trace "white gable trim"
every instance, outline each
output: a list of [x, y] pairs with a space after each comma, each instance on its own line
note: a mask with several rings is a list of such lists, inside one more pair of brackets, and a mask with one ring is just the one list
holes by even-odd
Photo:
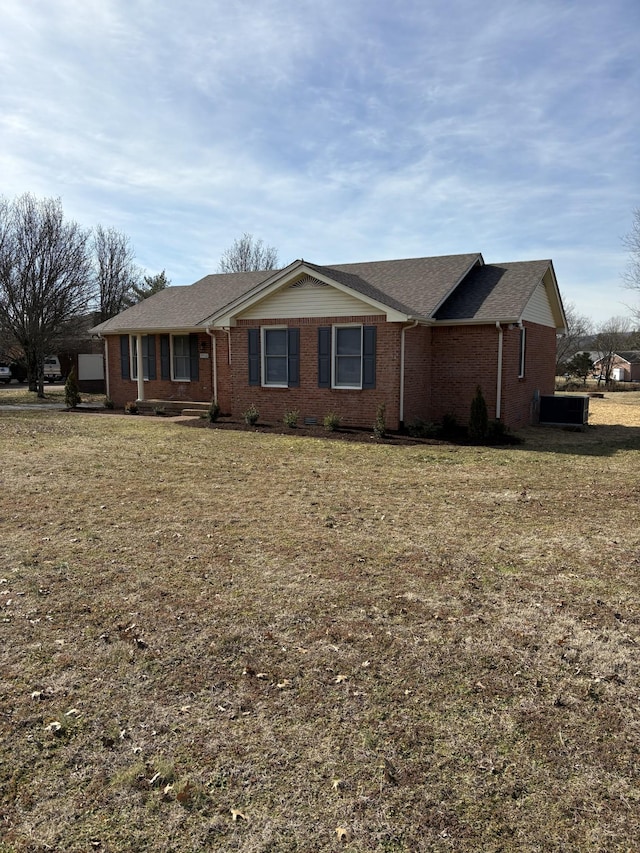
[[567, 324], [563, 306], [552, 262], [550, 261], [547, 269], [541, 280], [527, 302], [519, 321], [524, 320], [542, 325], [556, 328], [558, 334], [565, 334]]
[[375, 309], [374, 313], [384, 313], [388, 322], [406, 322], [410, 319], [408, 315], [352, 289], [341, 283], [306, 265], [304, 261], [296, 261], [288, 267], [274, 274], [248, 293], [233, 302], [220, 312], [205, 319], [199, 325], [211, 328], [235, 326], [238, 316], [245, 313], [251, 308], [269, 297], [279, 290], [284, 289], [292, 284], [305, 274], [312, 279], [329, 286], [358, 301]]

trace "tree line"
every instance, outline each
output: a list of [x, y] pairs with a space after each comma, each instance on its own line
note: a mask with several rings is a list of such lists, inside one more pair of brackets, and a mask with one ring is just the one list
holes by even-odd
[[91, 323], [99, 323], [169, 285], [164, 271], [156, 275], [146, 275], [136, 264], [133, 250], [128, 237], [115, 229], [98, 225], [91, 230], [65, 218], [60, 199], [49, 198], [39, 199], [27, 193], [12, 200], [0, 196], [0, 359], [10, 361], [19, 353], [25, 363], [29, 388], [44, 397], [44, 357], [59, 350], [62, 341], [72, 335], [79, 324], [91, 313]]

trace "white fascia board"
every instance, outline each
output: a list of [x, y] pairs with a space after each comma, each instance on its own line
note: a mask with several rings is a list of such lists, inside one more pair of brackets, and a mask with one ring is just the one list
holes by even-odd
[[433, 327], [456, 326], [466, 326], [483, 325], [495, 327], [496, 321], [503, 326], [512, 324], [516, 325], [520, 322], [520, 318], [516, 317], [507, 317], [509, 318], [477, 319], [479, 318], [463, 319], [459, 319], [437, 320], [432, 323]]
[[208, 328], [225, 328], [235, 325], [235, 316], [255, 302], [264, 298], [285, 283], [287, 279], [303, 270], [308, 270], [303, 261], [298, 260], [283, 269], [276, 271], [256, 286], [224, 307], [221, 311], [207, 317], [199, 322], [199, 327]]
[[[306, 274], [371, 306], [384, 313], [388, 322], [408, 322], [414, 318], [343, 284], [307, 265], [302, 261], [297, 261], [274, 277], [262, 283], [256, 288], [225, 308], [223, 313], [211, 316], [200, 323], [211, 328], [229, 327], [235, 326], [236, 316], [248, 308], [253, 304], [266, 298], [302, 274]], [[421, 318], [422, 323], [429, 318]]]
[[[521, 322], [531, 300], [532, 299], [539, 284], [543, 284], [547, 292], [551, 311], [555, 322], [556, 335], [564, 335], [567, 331], [567, 323], [563, 305], [552, 261], [549, 259], [549, 266], [533, 290], [529, 299], [526, 304], [518, 321]], [[548, 274], [552, 285], [549, 287], [547, 281]]]
[[164, 334], [171, 335], [183, 335], [200, 333], [204, 331], [203, 327], [195, 326], [185, 327], [187, 328], [174, 327], [154, 328], [150, 327], [136, 328], [129, 328], [111, 329], [99, 333], [100, 337], [104, 337], [108, 335], [124, 335], [135, 336], [140, 335], [144, 336], [151, 335], [160, 335]]
[[567, 321], [557, 280], [552, 260], [549, 260], [549, 267], [547, 271], [550, 275], [552, 286], [552, 293], [550, 296], [551, 305], [555, 316], [556, 310], [558, 315], [556, 319], [556, 329], [558, 334], [566, 334], [567, 330]]

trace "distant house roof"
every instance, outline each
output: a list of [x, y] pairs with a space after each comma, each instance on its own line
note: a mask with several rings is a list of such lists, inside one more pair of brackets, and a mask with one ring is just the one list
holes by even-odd
[[[485, 265], [481, 253], [324, 266], [298, 260], [282, 270], [209, 275], [189, 286], [169, 287], [94, 328], [93, 333], [108, 334], [139, 331], [185, 330], [226, 324], [237, 314], [305, 274], [314, 276], [359, 296], [364, 301], [389, 310], [387, 315], [396, 320], [479, 322], [510, 321], [520, 318], [532, 295], [552, 266], [549, 260]], [[553, 273], [552, 280], [557, 302], [558, 327], [563, 326], [564, 316]]]
[[626, 361], [631, 364], [640, 363], [640, 353], [639, 349], [634, 351], [630, 351], [616, 352], [616, 355], [622, 360]]
[[[631, 351], [616, 351], [611, 354], [616, 357], [630, 364], [635, 364], [640, 363], [640, 350], [635, 350]], [[600, 352], [595, 353], [590, 353], [591, 357], [598, 356], [593, 360], [597, 363], [605, 359], [609, 354]]]

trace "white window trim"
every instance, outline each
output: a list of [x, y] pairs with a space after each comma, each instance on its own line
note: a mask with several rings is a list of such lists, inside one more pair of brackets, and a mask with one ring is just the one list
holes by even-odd
[[[364, 336], [364, 328], [363, 324], [351, 323], [345, 323], [343, 324], [334, 324], [332, 327], [332, 343], [331, 366], [331, 385], [332, 389], [343, 390], [362, 390], [363, 376], [363, 358]], [[336, 368], [337, 362], [337, 330], [343, 328], [360, 328], [360, 380], [359, 384], [337, 384], [336, 377], [337, 372]]]
[[518, 378], [520, 379], [524, 378], [525, 374], [526, 352], [526, 327], [522, 326], [520, 329], [519, 346], [519, 355]]
[[[130, 376], [132, 381], [138, 381], [137, 370], [137, 335], [129, 335], [129, 349], [130, 371]], [[147, 368], [148, 373], [148, 359], [143, 355], [143, 363]], [[143, 375], [143, 381], [145, 382], [149, 381], [148, 375]], [[149, 336], [143, 335], [141, 338], [141, 343], [144, 338]]]
[[288, 330], [287, 325], [278, 325], [276, 326], [261, 326], [261, 383], [262, 387], [273, 388], [289, 388], [288, 382], [289, 364], [288, 366], [289, 345], [288, 336], [286, 341], [287, 351], [285, 357], [286, 370], [287, 374], [287, 379], [285, 383], [279, 383], [267, 382], [266, 375], [266, 332], [274, 330]]
[[183, 383], [191, 381], [190, 368], [190, 350], [188, 345], [188, 355], [187, 355], [189, 367], [189, 378], [176, 378], [175, 373], [174, 350], [174, 340], [176, 337], [183, 338], [187, 338], [188, 342], [190, 340], [188, 334], [178, 335], [170, 334], [170, 351], [169, 355], [170, 361], [170, 381]]

